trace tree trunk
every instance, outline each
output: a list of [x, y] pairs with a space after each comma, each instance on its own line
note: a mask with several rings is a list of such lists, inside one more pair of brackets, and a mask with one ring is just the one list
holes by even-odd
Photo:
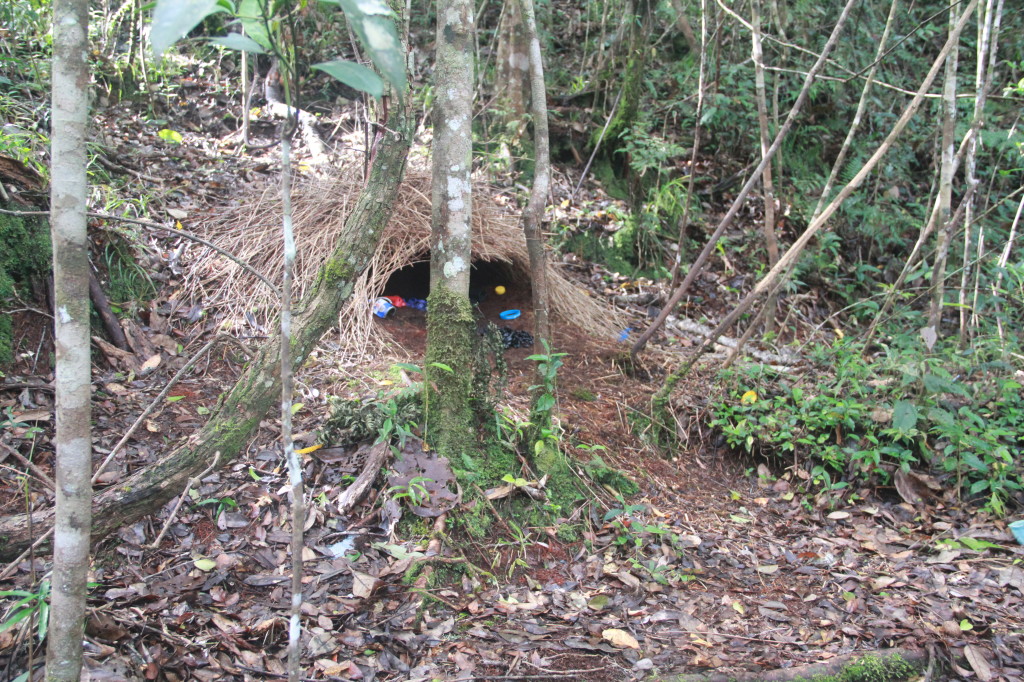
[[528, 204], [523, 214], [523, 225], [530, 262], [532, 297], [535, 319], [534, 327], [537, 340], [551, 342], [551, 331], [549, 319], [549, 294], [546, 275], [547, 271], [546, 261], [545, 242], [541, 226], [550, 186], [551, 168], [549, 149], [549, 138], [544, 74], [541, 50], [537, 30], [533, 0], [521, 0], [522, 13], [529, 42], [531, 109], [534, 125], [534, 143], [535, 165], [533, 184]]
[[474, 21], [472, 0], [438, 0], [438, 10], [435, 86], [436, 97], [433, 114], [431, 277], [429, 304], [425, 393], [431, 443], [443, 456], [464, 454], [475, 441], [471, 408], [473, 317], [468, 296], [471, 261], [471, 226], [472, 114], [474, 75]]
[[694, 186], [701, 143], [702, 126], [701, 122], [705, 100], [706, 78], [709, 46], [708, 35], [708, 0], [700, 0], [701, 20], [701, 35], [698, 73], [697, 102], [694, 118], [693, 144], [688, 171], [687, 188], [683, 206], [683, 212], [680, 221], [677, 241], [669, 276], [671, 289], [679, 285], [679, 272], [689, 229], [689, 215], [693, 202]]
[[[935, 332], [939, 334], [944, 303], [945, 283], [945, 274], [949, 248], [953, 238], [953, 226], [951, 218], [952, 186], [954, 171], [956, 107], [956, 78], [958, 67], [958, 51], [955, 45], [947, 57], [942, 103], [942, 128], [941, 161], [939, 188], [939, 212], [943, 227], [938, 237], [938, 246], [932, 274], [932, 296], [928, 324]], [[957, 17], [955, 8], [949, 8], [949, 30], [954, 31]]]
[[[272, 339], [260, 348], [224, 401], [224, 405], [202, 430], [161, 460], [136, 472], [126, 480], [103, 491], [95, 496], [93, 538], [98, 540], [123, 524], [155, 511], [172, 498], [180, 494], [191, 477], [204, 469], [218, 451], [222, 465], [232, 461], [271, 408], [278, 404], [281, 394], [279, 364], [280, 340]], [[299, 367], [324, 333], [336, 323], [338, 311], [352, 293], [354, 282], [370, 261], [382, 230], [388, 221], [403, 173], [413, 131], [404, 107], [395, 107], [373, 165], [369, 182], [360, 195], [330, 256], [321, 268], [316, 284], [296, 307], [293, 331], [293, 367]], [[11, 560], [32, 543], [27, 516], [17, 515], [0, 519], [0, 560]], [[52, 523], [52, 510], [32, 515], [35, 534], [43, 533]]]
[[685, 14], [685, 8], [681, 0], [671, 0], [671, 4], [675, 15], [675, 20], [678, 27], [683, 35], [691, 53], [698, 54], [702, 46], [697, 41], [695, 35]]
[[[770, 144], [761, 32], [761, 11], [760, 0], [752, 0], [752, 59], [755, 71], [755, 97], [759, 124], [761, 156], [763, 160], [767, 154]], [[762, 183], [764, 207], [764, 217], [763, 232], [768, 258], [769, 269], [778, 262], [779, 250], [775, 226], [776, 202], [774, 192], [771, 160], [765, 162], [762, 174]], [[764, 325], [766, 334], [774, 329], [776, 300], [775, 294], [771, 294], [765, 305]]]
[[86, 131], [88, 123], [88, 0], [56, 0], [53, 6], [54, 55], [52, 73], [52, 139], [51, 218], [54, 272], [54, 306], [56, 362], [56, 499], [52, 590], [45, 679], [74, 682], [80, 678], [89, 563], [92, 488], [90, 484], [92, 464], [89, 266], [86, 213]]
[[528, 32], [524, 24], [519, 4], [515, 2], [505, 3], [498, 29], [496, 96], [499, 110], [504, 111], [501, 135], [512, 147], [518, 142], [523, 130], [530, 93], [528, 86], [528, 78], [530, 65]]

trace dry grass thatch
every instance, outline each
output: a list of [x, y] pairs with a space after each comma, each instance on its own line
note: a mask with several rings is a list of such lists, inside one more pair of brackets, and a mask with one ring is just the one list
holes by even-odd
[[[362, 348], [379, 333], [379, 325], [373, 325], [367, 302], [380, 295], [389, 277], [396, 271], [428, 256], [431, 214], [429, 175], [410, 169], [401, 189], [393, 217], [378, 245], [369, 268], [356, 283], [353, 295], [339, 316], [343, 342], [351, 349]], [[293, 192], [294, 226], [297, 249], [295, 276], [296, 296], [302, 295], [314, 281], [319, 266], [333, 248], [345, 220], [355, 202], [362, 182], [353, 176], [339, 176], [328, 180], [298, 185]], [[207, 222], [200, 235], [243, 260], [274, 282], [281, 280], [282, 250], [279, 195], [275, 186], [250, 200], [223, 212]], [[221, 310], [240, 322], [247, 317], [266, 324], [280, 305], [273, 293], [239, 266], [202, 246], [202, 252], [186, 277], [182, 296], [201, 303], [209, 310]], [[529, 282], [529, 260], [519, 218], [496, 205], [487, 184], [477, 182], [474, 191], [473, 236], [473, 260], [502, 263], [519, 282]], [[548, 272], [553, 318], [559, 323], [572, 325], [592, 335], [610, 338], [622, 325], [619, 313], [569, 281], [555, 264], [549, 264]]]

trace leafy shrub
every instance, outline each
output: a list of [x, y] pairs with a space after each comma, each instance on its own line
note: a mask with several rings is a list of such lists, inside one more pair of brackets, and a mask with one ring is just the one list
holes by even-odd
[[1022, 489], [1022, 467], [1016, 456], [1024, 447], [1024, 399], [1016, 370], [998, 356], [986, 357], [985, 342], [964, 353], [951, 348], [930, 355], [915, 347], [893, 345], [880, 361], [865, 360], [858, 344], [842, 339], [830, 345], [819, 344], [810, 349], [815, 371], [799, 377], [756, 364], [722, 373], [726, 393], [712, 404], [713, 422], [730, 446], [769, 458], [792, 459], [793, 466], [809, 469], [813, 481], [829, 489], [842, 489], [854, 478], [888, 481], [896, 468], [937, 470], [965, 495], [984, 498], [986, 506], [996, 514], [1004, 515], [1012, 498]]

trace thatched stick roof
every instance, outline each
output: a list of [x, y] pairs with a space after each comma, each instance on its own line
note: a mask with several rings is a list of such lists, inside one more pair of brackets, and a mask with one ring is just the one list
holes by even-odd
[[[362, 348], [380, 329], [373, 323], [366, 303], [382, 293], [391, 274], [428, 255], [431, 217], [430, 178], [424, 172], [410, 171], [403, 183], [392, 219], [379, 244], [370, 266], [357, 282], [353, 295], [339, 316], [343, 342], [350, 348]], [[332, 250], [361, 185], [358, 178], [339, 176], [331, 179], [298, 184], [293, 193], [294, 228], [298, 254], [294, 274], [296, 294], [302, 296], [314, 280], [321, 262]], [[204, 225], [202, 236], [251, 264], [274, 282], [281, 278], [283, 248], [280, 233], [280, 200], [276, 188], [269, 188], [260, 195], [220, 213]], [[241, 321], [248, 314], [264, 325], [273, 318], [279, 305], [274, 295], [238, 266], [203, 247], [197, 247], [197, 261], [186, 276], [182, 296], [212, 310], [220, 310]], [[529, 282], [529, 260], [519, 216], [495, 204], [490, 186], [478, 182], [474, 189], [473, 260], [503, 263], [520, 283]], [[609, 339], [625, 324], [617, 311], [566, 279], [558, 264], [549, 264], [548, 279], [554, 320]]]

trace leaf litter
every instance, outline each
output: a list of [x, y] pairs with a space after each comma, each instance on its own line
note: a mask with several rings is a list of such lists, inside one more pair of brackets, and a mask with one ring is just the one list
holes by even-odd
[[[849, 652], [898, 647], [933, 648], [962, 675], [991, 680], [1018, 678], [1024, 662], [1021, 644], [1024, 553], [997, 522], [941, 493], [910, 502], [868, 494], [860, 504], [834, 508], [791, 495], [793, 477], [743, 476], [714, 447], [671, 460], [614, 451], [607, 424], [588, 402], [565, 401], [565, 422], [579, 424], [581, 440], [608, 442], [607, 460], [636, 477], [644, 490], [609, 513], [594, 506], [582, 543], [562, 544], [551, 529], [531, 529], [539, 540], [519, 545], [498, 537], [464, 558], [478, 567], [438, 587], [412, 589], [403, 578], [418, 564], [429, 561], [426, 542], [394, 537], [394, 516], [406, 508], [393, 495], [415, 477], [444, 479], [440, 466], [411, 457], [388, 486], [383, 481], [345, 516], [336, 513], [336, 502], [360, 466], [358, 448], [304, 457], [311, 504], [306, 533], [303, 642], [308, 675], [314, 679], [452, 679], [499, 675], [606, 680], [639, 679], [653, 670], [764, 670], [826, 661]], [[95, 562], [89, 628], [91, 672], [106, 679], [245, 680], [284, 672], [288, 602], [288, 483], [270, 422], [243, 458], [201, 480], [178, 512], [158, 549], [148, 545], [169, 513], [125, 527], [101, 545]], [[186, 382], [153, 418], [159, 430], [140, 430], [112, 467], [121, 473], [155, 458], [165, 439], [182, 436], [198, 424], [197, 406], [215, 406], [215, 386], [227, 384], [235, 367], [225, 362]], [[123, 383], [125, 390], [99, 401], [97, 451], [103, 453], [166, 379], [159, 368], [150, 376]], [[610, 362], [567, 357], [573, 377], [609, 372]], [[30, 576], [45, 564], [25, 560], [4, 587], [31, 589]], [[323, 368], [337, 361], [321, 350], [299, 381], [324, 380]], [[50, 468], [49, 434], [35, 434], [38, 467]], [[27, 426], [5, 431], [9, 448], [27, 444]], [[0, 634], [5, 651], [17, 650], [14, 628]], [[644, 391], [638, 381], [618, 380], [618, 391]], [[312, 430], [317, 416], [306, 409], [298, 415]], [[39, 390], [33, 404], [46, 405], [53, 395]], [[442, 503], [458, 514], [460, 501], [452, 497]], [[35, 485], [33, 495], [46, 498], [47, 490]], [[5, 407], [22, 411], [5, 395]], [[337, 388], [322, 384], [321, 396]], [[528, 568], [514, 568], [520, 555]]]

